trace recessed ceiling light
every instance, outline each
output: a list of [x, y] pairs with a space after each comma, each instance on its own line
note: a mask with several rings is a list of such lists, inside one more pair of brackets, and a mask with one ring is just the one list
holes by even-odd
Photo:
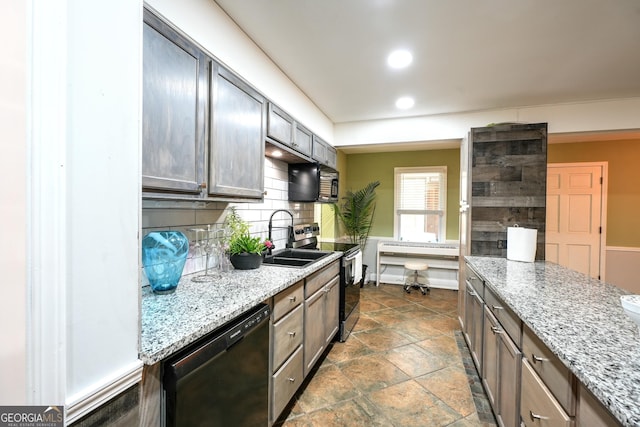
[[388, 56], [387, 61], [388, 65], [392, 68], [399, 69], [404, 68], [411, 64], [413, 58], [411, 53], [406, 50], [395, 50]]
[[398, 99], [395, 104], [397, 108], [402, 109], [408, 109], [413, 107], [415, 103], [414, 99], [411, 97], [406, 96]]

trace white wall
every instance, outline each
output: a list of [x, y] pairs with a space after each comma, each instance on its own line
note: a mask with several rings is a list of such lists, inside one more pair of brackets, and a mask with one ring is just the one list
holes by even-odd
[[281, 71], [221, 9], [213, 0], [149, 0], [147, 3], [203, 47], [220, 61], [241, 76], [268, 98], [280, 106], [312, 131], [331, 143], [333, 142], [333, 124]]
[[640, 282], [637, 277], [640, 277], [640, 248], [628, 247], [614, 247], [608, 246], [606, 249], [606, 268], [604, 281], [624, 289], [634, 294], [640, 294]]
[[140, 191], [142, 11], [141, 2], [128, 0], [70, 2], [68, 20], [68, 52], [67, 177], [67, 342], [67, 405], [72, 404], [127, 373], [137, 365], [139, 317], [138, 242], [140, 206]]
[[0, 213], [4, 227], [3, 234], [4, 244], [0, 245], [0, 269], [3, 273], [0, 304], [0, 358], [0, 405], [23, 405], [27, 403], [26, 354], [26, 307], [27, 281], [26, 250], [27, 204], [25, 179], [27, 168], [26, 120], [27, 98], [26, 82], [27, 58], [27, 2], [20, 0], [8, 0], [0, 3], [0, 39], [5, 40], [0, 47], [0, 128], [2, 132], [2, 147], [0, 159], [0, 198], [2, 205]]
[[475, 112], [372, 121], [357, 122], [337, 124], [334, 130], [334, 146], [347, 146], [384, 143], [461, 139], [466, 136], [470, 128], [485, 126], [490, 123], [509, 122], [547, 122], [549, 133], [579, 132], [640, 129], [640, 98], [527, 107], [510, 109], [481, 111]]
[[[140, 195], [142, 1], [125, 0], [80, 2], [64, 0], [33, 1], [24, 6], [30, 14], [27, 19], [13, 16], [18, 25], [4, 39], [14, 41], [26, 40], [27, 62], [27, 135], [22, 137], [27, 168], [15, 157], [13, 168], [2, 168], [5, 182], [23, 190], [27, 198], [26, 231], [19, 220], [6, 225], [20, 243], [10, 249], [19, 251], [22, 243], [26, 248], [28, 263], [22, 270], [19, 262], [7, 271], [21, 270], [27, 301], [17, 299], [11, 303], [27, 311], [26, 332], [18, 320], [14, 333], [27, 339], [26, 370], [27, 404], [65, 405], [68, 422], [80, 416], [140, 379], [141, 363], [138, 359], [139, 305], [138, 246]], [[14, 394], [21, 384], [9, 384]]]

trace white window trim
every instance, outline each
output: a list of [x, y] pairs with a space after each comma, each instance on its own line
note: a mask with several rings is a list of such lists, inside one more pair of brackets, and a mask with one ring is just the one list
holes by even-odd
[[[447, 196], [447, 166], [426, 166], [424, 167], [398, 167], [394, 168], [394, 196], [393, 219], [394, 240], [399, 240], [400, 236], [399, 229], [399, 224], [397, 211], [397, 207], [399, 204], [399, 175], [406, 173], [442, 173], [443, 175], [442, 186], [444, 190], [441, 195], [444, 214], [442, 218], [441, 226], [442, 230], [442, 235], [439, 242], [446, 242], [446, 238]], [[427, 211], [427, 213], [436, 213], [436, 211]], [[425, 211], [420, 211], [421, 213]]]

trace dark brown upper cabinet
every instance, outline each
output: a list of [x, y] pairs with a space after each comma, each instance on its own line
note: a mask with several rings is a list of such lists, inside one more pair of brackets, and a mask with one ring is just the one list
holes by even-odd
[[312, 151], [312, 140], [313, 136], [311, 132], [303, 126], [295, 121], [290, 115], [276, 105], [270, 102], [268, 109], [267, 132], [267, 136], [272, 139], [283, 144], [292, 149], [308, 157], [311, 157]]
[[208, 67], [209, 61], [205, 54], [170, 26], [145, 9], [144, 16], [143, 41], [143, 136], [142, 182], [143, 190], [162, 194], [167, 192], [188, 195], [199, 195], [205, 182], [204, 158], [207, 128]]
[[264, 174], [266, 103], [264, 97], [227, 69], [212, 63], [211, 135], [209, 150], [209, 195], [214, 196], [230, 196], [262, 200], [264, 191]]
[[312, 158], [316, 160], [320, 163], [336, 170], [337, 162], [337, 153], [334, 147], [331, 146], [319, 137], [315, 135], [313, 137], [313, 151]]

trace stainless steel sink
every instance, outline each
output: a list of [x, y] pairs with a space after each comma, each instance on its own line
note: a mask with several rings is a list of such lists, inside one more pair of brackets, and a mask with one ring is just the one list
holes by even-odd
[[264, 258], [263, 265], [272, 265], [299, 268], [303, 268], [333, 253], [329, 251], [321, 251], [310, 249], [284, 249]]

